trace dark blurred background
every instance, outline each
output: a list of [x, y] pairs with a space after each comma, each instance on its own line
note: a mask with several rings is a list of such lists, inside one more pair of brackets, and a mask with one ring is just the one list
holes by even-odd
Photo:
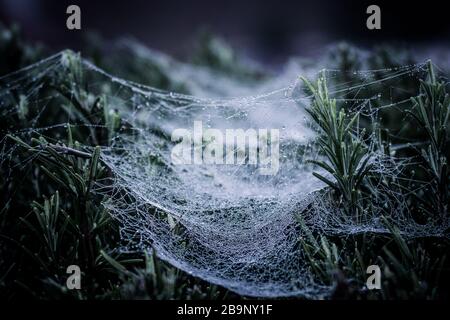
[[[0, 0], [0, 20], [8, 25], [18, 23], [27, 39], [37, 41], [56, 49], [69, 48], [80, 50], [83, 38], [87, 32], [95, 31], [107, 39], [112, 40], [121, 36], [130, 35], [151, 47], [179, 57], [189, 53], [200, 30], [208, 30], [219, 35], [234, 46], [254, 58], [266, 63], [281, 63], [290, 55], [314, 56], [328, 44], [343, 40], [365, 47], [392, 42], [409, 47], [435, 46], [447, 49], [450, 43], [450, 22], [448, 10], [444, 1], [430, 0], [415, 3], [411, 1], [336, 1], [314, 0], [297, 1], [269, 0], [264, 1], [246, 0], [235, 1], [215, 0], [180, 1], [168, 0], [159, 1], [131, 0], [123, 1], [53, 0]], [[70, 31], [66, 29], [66, 7], [72, 3], [81, 6], [82, 18], [82, 31]], [[382, 19], [382, 30], [368, 30], [366, 26], [366, 7], [371, 4], [376, 4], [381, 7]]]

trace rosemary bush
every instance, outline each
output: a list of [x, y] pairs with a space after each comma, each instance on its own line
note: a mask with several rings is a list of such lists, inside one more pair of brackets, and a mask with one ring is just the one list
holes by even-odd
[[[298, 218], [301, 229], [304, 235], [300, 237], [300, 242], [313, 271], [325, 284], [334, 284], [332, 298], [397, 299], [420, 298], [429, 299], [447, 296], [447, 291], [441, 289], [442, 273], [445, 269], [448, 241], [435, 239], [405, 239], [399, 230], [390, 223], [388, 217], [381, 216], [383, 223], [391, 232], [383, 237], [373, 234], [354, 235], [350, 237], [328, 237], [316, 234], [306, 225], [300, 213]], [[376, 194], [382, 192], [371, 184], [371, 166], [368, 161], [373, 150], [362, 141], [361, 137], [365, 131], [353, 127], [359, 122], [359, 111], [349, 117], [345, 110], [338, 108], [335, 99], [330, 98], [325, 77], [321, 74], [315, 86], [306, 79], [302, 78], [312, 95], [311, 106], [306, 110], [313, 122], [320, 130], [318, 145], [324, 156], [324, 160], [309, 160], [332, 176], [328, 178], [316, 172], [312, 173], [339, 195], [338, 202], [343, 203], [344, 213], [349, 215], [358, 217], [369, 205], [360, 196], [366, 192]], [[426, 134], [427, 140], [420, 144], [424, 148], [410, 147], [421, 156], [423, 160], [419, 166], [424, 168], [428, 179], [421, 181], [420, 192], [407, 178], [402, 182], [396, 181], [385, 182], [392, 188], [397, 187], [406, 196], [413, 195], [414, 199], [408, 202], [413, 213], [418, 208], [430, 219], [439, 219], [443, 221], [448, 215], [448, 199], [449, 185], [447, 164], [448, 160], [448, 129], [450, 104], [445, 82], [437, 81], [431, 61], [428, 64], [428, 81], [422, 81], [418, 95], [410, 98], [413, 111], [404, 111], [412, 116]], [[369, 292], [365, 287], [365, 274], [366, 266], [371, 263], [378, 264], [383, 267], [384, 280], [381, 291]], [[380, 140], [379, 145], [385, 145], [385, 141]], [[407, 165], [416, 169], [417, 164]], [[364, 189], [364, 182], [370, 187]], [[448, 274], [445, 274], [444, 279], [448, 279]]]
[[[221, 288], [188, 275], [160, 260], [156, 251], [146, 254], [121, 252], [118, 227], [103, 205], [114, 195], [106, 190], [102, 196], [91, 191], [100, 186], [108, 191], [113, 175], [100, 159], [102, 148], [110, 145], [118, 131], [130, 129], [122, 121], [120, 113], [107, 98], [107, 83], [102, 92], [90, 92], [91, 81], [82, 71], [79, 55], [67, 51], [62, 58], [64, 70], [52, 73], [45, 81], [45, 90], [57, 97], [46, 111], [21, 92], [14, 93], [14, 101], [4, 101], [18, 107], [18, 114], [0, 113], [1, 137], [8, 147], [16, 147], [14, 156], [0, 163], [0, 296], [14, 301], [27, 296], [42, 299], [208, 299], [241, 298]], [[327, 173], [312, 173], [327, 185], [332, 203], [357, 223], [363, 220], [374, 204], [378, 206], [387, 198], [380, 187], [394, 189], [407, 199], [408, 208], [419, 219], [443, 219], [448, 217], [449, 197], [449, 129], [450, 102], [446, 80], [440, 80], [429, 62], [427, 79], [417, 88], [407, 81], [401, 84], [404, 90], [402, 94], [410, 103], [407, 108], [382, 110], [376, 122], [362, 114], [339, 105], [329, 93], [326, 77], [322, 75], [315, 84], [303, 78], [313, 100], [306, 110], [319, 132], [318, 144], [322, 157], [310, 162]], [[321, 283], [332, 286], [333, 290], [327, 298], [368, 299], [447, 298], [449, 289], [448, 238], [406, 238], [391, 222], [390, 217], [380, 216], [381, 221], [390, 230], [387, 234], [320, 235], [303, 221], [299, 213], [299, 244], [304, 250], [304, 258]], [[95, 51], [90, 60], [124, 76], [131, 73], [134, 79], [166, 89], [184, 91], [183, 84], [171, 83], [161, 69], [143, 58], [130, 59], [130, 65], [121, 68], [103, 53]], [[265, 77], [257, 71], [242, 69], [233, 54], [222, 56], [229, 49], [207, 36], [194, 59], [196, 63], [252, 81]], [[371, 157], [374, 151], [391, 153], [390, 142], [411, 141], [400, 153], [420, 157], [418, 162], [405, 164], [405, 175], [389, 181], [380, 179], [372, 169]], [[39, 59], [39, 50], [26, 44], [17, 33], [0, 27], [0, 32], [11, 32], [11, 37], [0, 38], [0, 58], [21, 57], [15, 60], [0, 59], [0, 73], [5, 74]], [[344, 70], [358, 68], [363, 64], [355, 49], [348, 45], [339, 45], [332, 53], [331, 63]], [[66, 128], [53, 128], [49, 133], [31, 132], [28, 141], [13, 134], [6, 135], [8, 128], [21, 129], [32, 127], [30, 120], [42, 111], [40, 118], [43, 126], [68, 121]], [[370, 55], [368, 64], [376, 68], [409, 63], [410, 56], [394, 56], [381, 49]], [[365, 287], [366, 269], [369, 264], [379, 264], [384, 272], [381, 291], [368, 291]], [[78, 264], [84, 272], [82, 291], [71, 291], [66, 288], [66, 265]], [[346, 72], [344, 82], [354, 81], [357, 76]], [[387, 88], [374, 87], [374, 92], [386, 93]], [[174, 225], [169, 214], [159, 213]], [[173, 232], [182, 232], [182, 226], [176, 225]], [[402, 129], [396, 128], [396, 122], [403, 122]], [[144, 73], [146, 68], [153, 70], [151, 75]], [[160, 164], [160, 160], [151, 158], [152, 163]], [[374, 105], [384, 103], [383, 97]]]
[[322, 132], [318, 139], [318, 143], [328, 162], [317, 160], [310, 160], [310, 162], [317, 165], [325, 170], [332, 175], [335, 181], [331, 181], [326, 177], [314, 171], [313, 175], [323, 181], [341, 196], [344, 204], [345, 211], [357, 219], [361, 216], [364, 210], [361, 203], [361, 185], [365, 177], [369, 173], [371, 166], [369, 163], [370, 157], [367, 147], [360, 137], [365, 132], [357, 133], [353, 132], [354, 124], [359, 120], [359, 112], [355, 113], [351, 118], [347, 116], [344, 109], [338, 109], [335, 99], [331, 99], [328, 94], [326, 79], [322, 75], [317, 82], [316, 88], [307, 80], [303, 78], [304, 81], [313, 95], [311, 107], [306, 109], [306, 111], [320, 128]]

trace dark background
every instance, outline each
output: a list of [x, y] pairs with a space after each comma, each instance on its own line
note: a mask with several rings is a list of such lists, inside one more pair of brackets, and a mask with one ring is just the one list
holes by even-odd
[[[81, 49], [82, 38], [88, 31], [96, 31], [107, 39], [114, 39], [120, 36], [131, 35], [150, 47], [178, 56], [188, 54], [200, 30], [207, 29], [220, 35], [234, 46], [242, 50], [248, 55], [268, 63], [282, 63], [290, 54], [312, 56], [320, 52], [324, 46], [334, 42], [344, 40], [366, 47], [388, 42], [413, 47], [435, 46], [448, 48], [450, 43], [450, 27], [449, 10], [444, 1], [430, 0], [417, 2], [409, 1], [351, 1], [299, 0], [295, 1], [271, 0], [262, 1], [248, 0], [233, 1], [203, 0], [180, 1], [168, 0], [159, 1], [141, 0], [112, 1], [64, 0], [0, 0], [0, 20], [8, 24], [18, 22], [28, 40], [39, 41], [56, 49], [69, 48], [77, 50]], [[77, 4], [81, 8], [82, 31], [70, 31], [66, 29], [66, 7], [71, 4]], [[382, 30], [367, 30], [366, 25], [366, 7], [371, 4], [378, 4], [381, 8]]]

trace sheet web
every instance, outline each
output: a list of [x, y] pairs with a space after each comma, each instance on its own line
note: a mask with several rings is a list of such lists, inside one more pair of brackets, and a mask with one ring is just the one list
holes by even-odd
[[[109, 142], [102, 145], [101, 160], [112, 172], [112, 180], [98, 181], [93, 191], [107, 196], [104, 205], [110, 214], [120, 223], [123, 251], [150, 251], [153, 247], [161, 258], [186, 272], [244, 295], [262, 297], [301, 296], [318, 297], [326, 294], [330, 289], [316, 280], [298, 243], [302, 232], [298, 225], [298, 215], [302, 216], [309, 227], [322, 234], [347, 234], [363, 232], [388, 232], [380, 221], [381, 212], [389, 211], [403, 233], [410, 237], [441, 234], [449, 225], [417, 225], [410, 216], [401, 194], [393, 190], [387, 207], [373, 210], [365, 219], [356, 222], [343, 213], [324, 196], [326, 186], [312, 175], [313, 171], [324, 173], [305, 160], [321, 158], [316, 145], [317, 131], [304, 112], [311, 100], [300, 81], [282, 75], [266, 80], [253, 90], [264, 93], [242, 97], [209, 98], [208, 90], [215, 85], [214, 77], [202, 70], [196, 74], [196, 67], [190, 65], [189, 74], [193, 83], [209, 83], [202, 94], [201, 85], [196, 86], [196, 96], [167, 92], [120, 79], [67, 52], [63, 52], [22, 70], [1, 78], [1, 116], [17, 113], [32, 125], [25, 128], [10, 127], [7, 131], [26, 140], [40, 134], [50, 142], [57, 143], [68, 126], [89, 131], [106, 125], [91, 122], [90, 114], [105, 113], [105, 118], [120, 117], [120, 127], [110, 129]], [[178, 128], [193, 129], [194, 121], [201, 121], [204, 130], [214, 128], [223, 132], [227, 129], [278, 129], [280, 134], [279, 145], [279, 170], [274, 175], [261, 175], [256, 165], [173, 164], [171, 153], [176, 142], [171, 141], [171, 133]], [[402, 85], [406, 81], [417, 89], [419, 80], [425, 77], [424, 63], [389, 69], [348, 72], [336, 70], [320, 71], [329, 79], [329, 92], [344, 107], [353, 112], [360, 111], [367, 123], [376, 122], [379, 110], [386, 108], [403, 108], [409, 98], [419, 92], [405, 92]], [[370, 136], [364, 138], [371, 152], [371, 161], [380, 178], [400, 176], [403, 162], [410, 160], [382, 154]], [[47, 89], [62, 83], [69, 89], [70, 94], [62, 100], [60, 91]], [[75, 111], [68, 100], [84, 101], [85, 114]], [[8, 149], [3, 148], [1, 160], [3, 164], [15, 153], [17, 146]], [[82, 150], [91, 151], [95, 141], [80, 141]], [[242, 86], [228, 78], [229, 88], [221, 91], [233, 92], [233, 86], [242, 90]], [[311, 79], [318, 77], [318, 72], [303, 71]], [[102, 110], [94, 101], [101, 96]], [[275, 88], [283, 80], [286, 87]]]

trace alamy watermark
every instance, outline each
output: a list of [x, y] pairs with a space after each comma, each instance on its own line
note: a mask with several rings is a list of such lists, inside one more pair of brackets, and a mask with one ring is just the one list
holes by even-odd
[[377, 289], [377, 290], [381, 289], [381, 270], [379, 266], [377, 265], [369, 265], [367, 268], [366, 273], [371, 275], [367, 278], [366, 285], [366, 287], [370, 290], [372, 290]]
[[67, 29], [72, 30], [80, 30], [81, 28], [81, 10], [79, 6], [77, 5], [69, 5], [66, 10], [66, 14], [70, 14], [69, 15], [66, 20], [66, 25]]
[[81, 270], [79, 266], [77, 265], [69, 265], [66, 270], [66, 273], [71, 275], [67, 278], [66, 282], [66, 286], [69, 290], [73, 290], [75, 289], [77, 290], [81, 289]]
[[[66, 18], [66, 25], [67, 29], [72, 30], [81, 30], [81, 8], [77, 5], [69, 5], [66, 10], [66, 14], [70, 15]], [[381, 8], [377, 5], [371, 5], [366, 8], [366, 13], [370, 15], [366, 21], [366, 27], [370, 30], [377, 30], [381, 29]]]
[[172, 133], [171, 140], [176, 143], [171, 152], [171, 159], [173, 164], [178, 165], [199, 165], [203, 164], [220, 165], [252, 165], [258, 167], [259, 174], [264, 175], [276, 175], [279, 169], [279, 155], [280, 133], [278, 129], [227, 129], [223, 130], [214, 128], [210, 128], [204, 129], [202, 121], [194, 121], [193, 130], [185, 128], [181, 128], [175, 129]]
[[369, 30], [377, 30], [381, 29], [381, 10], [379, 6], [377, 5], [371, 5], [367, 7], [366, 13], [371, 15], [366, 19], [366, 25]]

